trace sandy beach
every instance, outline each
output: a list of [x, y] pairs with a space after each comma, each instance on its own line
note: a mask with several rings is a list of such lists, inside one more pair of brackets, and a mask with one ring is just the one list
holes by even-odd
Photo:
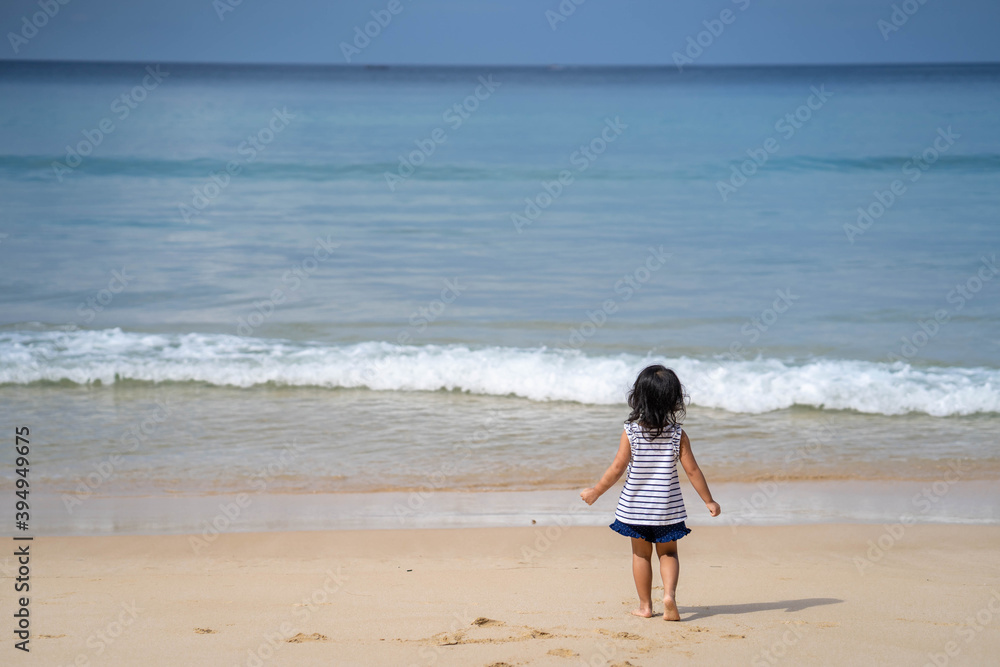
[[[31, 657], [15, 652], [8, 627], [5, 654], [32, 665], [634, 665], [690, 664], [809, 665], [830, 664], [991, 665], [1000, 651], [1000, 527], [941, 525], [814, 525], [771, 527], [699, 527], [680, 542], [681, 570], [678, 598], [682, 622], [667, 623], [657, 614], [650, 620], [628, 615], [635, 604], [628, 541], [605, 528], [544, 526], [491, 529], [331, 531], [223, 534], [209, 544], [187, 535], [75, 537], [41, 537], [31, 542]], [[15, 575], [13, 558], [4, 562], [5, 589]]]

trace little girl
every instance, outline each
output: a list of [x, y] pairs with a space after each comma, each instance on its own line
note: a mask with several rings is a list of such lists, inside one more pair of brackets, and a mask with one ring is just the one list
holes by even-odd
[[651, 589], [652, 581], [651, 554], [655, 542], [664, 592], [664, 620], [680, 621], [675, 597], [679, 568], [676, 541], [691, 532], [685, 525], [686, 513], [679, 485], [677, 466], [678, 459], [692, 484], [713, 517], [721, 514], [721, 508], [713, 499], [706, 481], [693, 455], [687, 434], [683, 431], [679, 419], [685, 415], [683, 388], [675, 373], [661, 365], [651, 365], [640, 372], [628, 396], [628, 405], [632, 410], [625, 423], [618, 452], [613, 462], [595, 486], [581, 491], [580, 496], [589, 506], [619, 480], [626, 468], [628, 472], [618, 503], [611, 529], [632, 539], [633, 573], [640, 604], [631, 614], [648, 618], [652, 616]]

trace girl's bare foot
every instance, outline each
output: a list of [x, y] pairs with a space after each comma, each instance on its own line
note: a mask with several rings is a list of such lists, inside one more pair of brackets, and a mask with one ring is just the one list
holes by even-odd
[[679, 613], [675, 601], [671, 598], [664, 598], [664, 610], [663, 619], [666, 621], [680, 621]]
[[648, 607], [641, 606], [637, 609], [631, 611], [631, 614], [639, 617], [648, 618], [652, 617], [652, 612], [651, 605]]

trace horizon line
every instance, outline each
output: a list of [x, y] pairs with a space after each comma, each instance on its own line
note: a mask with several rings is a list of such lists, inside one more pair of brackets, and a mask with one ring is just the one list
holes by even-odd
[[[69, 64], [92, 65], [145, 65], [154, 64], [176, 66], [276, 67], [367, 69], [447, 68], [458, 69], [486, 68], [559, 70], [564, 69], [678, 69], [674, 63], [598, 64], [574, 64], [558, 63], [536, 64], [497, 64], [397, 63], [338, 63], [183, 61], [127, 60], [45, 59], [0, 58], [0, 65], [15, 64]], [[931, 61], [927, 62], [867, 62], [845, 63], [755, 63], [699, 64], [685, 65], [684, 69], [778, 68], [898, 67], [963, 66], [1000, 66], [1000, 61]]]

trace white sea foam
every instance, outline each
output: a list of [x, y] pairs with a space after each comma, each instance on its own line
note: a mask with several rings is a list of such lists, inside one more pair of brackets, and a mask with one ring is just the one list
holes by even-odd
[[268, 382], [281, 385], [407, 391], [458, 390], [487, 395], [513, 395], [539, 401], [561, 400], [592, 404], [623, 403], [627, 389], [637, 372], [648, 363], [663, 363], [675, 369], [688, 389], [693, 404], [744, 413], [762, 413], [795, 405], [893, 415], [915, 412], [944, 416], [1000, 412], [1000, 373], [999, 369], [943, 367], [916, 368], [906, 364], [833, 359], [720, 361], [688, 358], [642, 357], [628, 354], [588, 356], [578, 351], [500, 347], [471, 348], [461, 345], [402, 346], [381, 342], [333, 345], [239, 337], [225, 334], [152, 334], [124, 332], [117, 328], [97, 331], [0, 331], [0, 383], [11, 384], [67, 380], [77, 383], [111, 383], [123, 379], [157, 382], [201, 382], [222, 386], [250, 387]]

